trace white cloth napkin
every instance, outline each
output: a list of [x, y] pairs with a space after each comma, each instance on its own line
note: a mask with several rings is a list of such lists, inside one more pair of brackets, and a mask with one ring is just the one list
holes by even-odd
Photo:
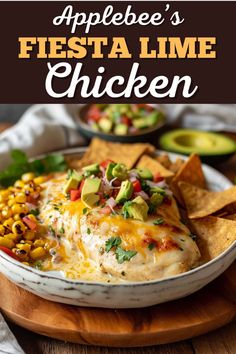
[[[15, 126], [0, 134], [0, 169], [2, 169], [10, 162], [10, 151], [15, 148], [24, 150], [28, 156], [32, 156], [75, 145], [82, 145], [86, 142], [79, 133], [76, 124], [76, 115], [82, 105], [70, 104], [71, 105], [52, 104], [48, 105], [38, 105], [32, 106]], [[191, 105], [183, 104], [167, 104], [163, 106], [166, 111], [169, 123], [178, 122], [182, 127], [191, 128], [198, 128], [206, 130], [227, 131], [236, 132], [236, 105], [231, 105], [195, 104]], [[0, 314], [0, 353], [17, 354], [23, 353], [13, 335], [10, 331], [4, 320]]]
[[167, 113], [168, 119], [171, 122], [178, 120], [179, 125], [184, 128], [188, 128], [199, 129], [209, 131], [215, 131], [236, 132], [236, 104], [166, 104], [165, 107]]
[[9, 163], [10, 159], [9, 152], [13, 149], [21, 149], [25, 151], [28, 156], [34, 156], [51, 151], [75, 145], [81, 145], [85, 144], [85, 141], [79, 133], [78, 135], [77, 127], [75, 121], [76, 120], [75, 116], [81, 105], [76, 105], [72, 104], [68, 105], [54, 104], [48, 105], [34, 105], [28, 109], [17, 124], [11, 128], [0, 134], [0, 169], [4, 168]]
[[[9, 162], [9, 151], [16, 148], [22, 149], [30, 156], [38, 155], [47, 152], [75, 145], [83, 145], [85, 142], [84, 138], [79, 134], [76, 123], [76, 115], [83, 105], [71, 104], [66, 105], [56, 104], [36, 105], [30, 107], [15, 126], [0, 134], [0, 168], [4, 168]], [[192, 128], [215, 131], [223, 131], [236, 132], [236, 104], [190, 104], [167, 104], [162, 106], [166, 112], [168, 121], [171, 123], [178, 121], [179, 125], [186, 128]]]
[[10, 330], [1, 314], [0, 315], [0, 354], [24, 354], [24, 352], [21, 348]]

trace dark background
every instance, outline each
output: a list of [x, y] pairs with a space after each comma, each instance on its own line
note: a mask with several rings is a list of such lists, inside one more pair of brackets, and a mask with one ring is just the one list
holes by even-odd
[[[106, 81], [111, 77], [121, 73], [127, 80], [133, 60], [141, 63], [140, 74], [145, 74], [150, 82], [155, 76], [164, 75], [172, 79], [174, 75], [191, 75], [193, 83], [199, 86], [197, 93], [189, 99], [182, 98], [179, 90], [176, 98], [156, 99], [149, 95], [139, 101], [153, 102], [212, 103], [234, 103], [236, 99], [235, 83], [236, 79], [234, 48], [234, 30], [236, 7], [236, 2], [222, 1], [216, 2], [206, 1], [196, 2], [170, 1], [171, 9], [168, 13], [170, 17], [173, 12], [178, 10], [185, 19], [184, 23], [176, 27], [171, 25], [167, 17], [162, 26], [108, 26], [98, 25], [91, 28], [89, 36], [102, 36], [115, 37], [121, 35], [126, 37], [130, 50], [133, 54], [133, 59], [91, 59], [91, 48], [88, 56], [81, 61], [84, 66], [83, 74], [89, 75], [93, 82], [97, 74], [97, 68], [102, 65], [107, 68]], [[114, 7], [114, 12], [124, 12], [128, 4], [132, 5], [133, 11], [137, 14], [148, 11], [150, 14], [163, 11], [167, 1], [113, 2], [98, 1], [84, 2], [70, 2], [48, 1], [44, 2], [32, 1], [18, 1], [10, 2], [1, 1], [0, 8], [0, 30], [2, 34], [1, 41], [0, 92], [0, 103], [23, 103], [27, 102], [42, 103], [70, 103], [94, 102], [98, 99], [81, 99], [79, 86], [74, 99], [52, 99], [45, 90], [45, 79], [48, 72], [47, 65], [48, 60], [53, 64], [66, 59], [30, 59], [22, 60], [18, 59], [18, 37], [40, 36], [71, 37], [70, 29], [63, 24], [59, 27], [52, 24], [53, 17], [60, 15], [68, 4], [73, 5], [75, 12], [103, 12], [105, 7], [111, 3]], [[139, 36], [146, 36], [152, 38], [151, 45], [155, 47], [156, 37], [166, 36], [189, 37], [217, 37], [217, 59], [138, 59], [139, 49]], [[55, 84], [57, 90], [61, 92], [68, 88], [69, 80], [63, 79]], [[106, 103], [117, 102], [117, 100], [104, 97], [98, 101]], [[80, 27], [74, 36], [84, 37], [84, 27]], [[73, 66], [77, 63], [77, 59], [67, 59]], [[128, 101], [137, 102], [136, 98], [132, 96]]]

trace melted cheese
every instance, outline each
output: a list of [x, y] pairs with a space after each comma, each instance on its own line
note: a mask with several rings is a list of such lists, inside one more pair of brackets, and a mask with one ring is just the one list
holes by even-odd
[[[40, 218], [44, 230], [53, 230], [53, 234], [48, 232], [47, 238], [56, 240], [57, 246], [55, 247], [58, 257], [52, 260], [46, 259], [44, 265], [44, 270], [59, 270], [67, 277], [77, 279], [111, 282], [138, 281], [157, 279], [177, 274], [188, 270], [197, 265], [200, 255], [197, 245], [191, 238], [189, 230], [180, 221], [179, 213], [174, 200], [167, 205], [162, 205], [158, 210], [158, 215], [148, 217], [147, 223], [131, 219], [125, 219], [120, 215], [103, 216], [100, 212], [99, 206], [85, 213], [85, 206], [81, 200], [72, 202], [63, 195], [62, 190], [65, 180], [65, 174], [45, 183], [40, 204]], [[106, 253], [106, 242], [112, 237], [118, 237], [122, 240], [120, 246], [123, 250], [138, 252], [128, 261], [118, 264], [115, 248]], [[154, 221], [158, 218], [164, 218], [164, 223], [160, 225], [154, 225]], [[150, 243], [155, 246], [149, 248]]]

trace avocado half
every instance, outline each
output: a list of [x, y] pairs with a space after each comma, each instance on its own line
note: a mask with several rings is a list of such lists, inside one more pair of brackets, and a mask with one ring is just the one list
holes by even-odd
[[219, 162], [228, 158], [232, 156], [236, 151], [236, 142], [230, 138], [222, 134], [189, 129], [176, 129], [178, 130], [173, 130], [162, 135], [159, 142], [162, 149], [173, 152], [180, 153], [186, 155], [190, 155], [191, 153], [195, 153], [199, 154], [202, 158], [202, 160], [208, 163], [214, 163]]

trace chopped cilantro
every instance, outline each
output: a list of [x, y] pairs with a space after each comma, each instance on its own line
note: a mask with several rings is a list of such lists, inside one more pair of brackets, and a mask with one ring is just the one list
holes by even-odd
[[23, 151], [19, 150], [13, 150], [11, 153], [12, 162], [7, 168], [0, 173], [0, 186], [7, 187], [14, 184], [16, 180], [20, 179], [23, 174], [29, 172], [33, 172], [37, 175], [42, 175], [40, 174], [46, 173], [64, 171], [67, 167], [65, 160], [63, 155], [57, 154], [59, 155], [49, 155], [42, 159], [38, 160], [29, 161], [26, 155]]
[[114, 247], [116, 247], [120, 245], [121, 243], [122, 242], [120, 237], [112, 237], [108, 239], [105, 244], [105, 249], [107, 253]]
[[87, 228], [87, 233], [88, 235], [92, 233], [91, 232], [90, 228]]
[[154, 204], [150, 203], [149, 206], [148, 214], [154, 214], [155, 213], [157, 208]]
[[59, 231], [60, 234], [64, 234], [65, 232], [65, 231], [64, 227], [61, 227]]
[[155, 225], [159, 225], [164, 223], [164, 220], [161, 218], [159, 218], [152, 223]]
[[147, 193], [150, 191], [150, 188], [146, 181], [142, 179], [141, 182], [141, 186], [143, 191]]
[[128, 211], [128, 207], [131, 205], [132, 205], [133, 202], [132, 201], [128, 201], [124, 203], [122, 211], [122, 216], [123, 214], [124, 218], [129, 218], [130, 216]]
[[148, 246], [148, 248], [150, 251], [154, 249], [156, 246], [156, 244], [154, 243], [150, 243]]
[[53, 237], [54, 235], [55, 237], [55, 233], [56, 234], [54, 229], [53, 229], [52, 225], [49, 225], [48, 227], [49, 231]]
[[84, 208], [82, 211], [83, 214], [86, 214], [88, 210], [88, 208]]
[[126, 261], [130, 261], [132, 257], [133, 257], [138, 253], [135, 251], [127, 251], [122, 248], [118, 246], [115, 251], [116, 257], [118, 263], [121, 264]]
[[42, 262], [38, 260], [39, 261], [36, 261], [34, 265], [36, 266], [34, 267], [38, 270], [41, 270], [42, 268]]
[[39, 213], [39, 209], [32, 209], [31, 211], [30, 209], [30, 214], [35, 215], [33, 216], [38, 216], [40, 212]]

